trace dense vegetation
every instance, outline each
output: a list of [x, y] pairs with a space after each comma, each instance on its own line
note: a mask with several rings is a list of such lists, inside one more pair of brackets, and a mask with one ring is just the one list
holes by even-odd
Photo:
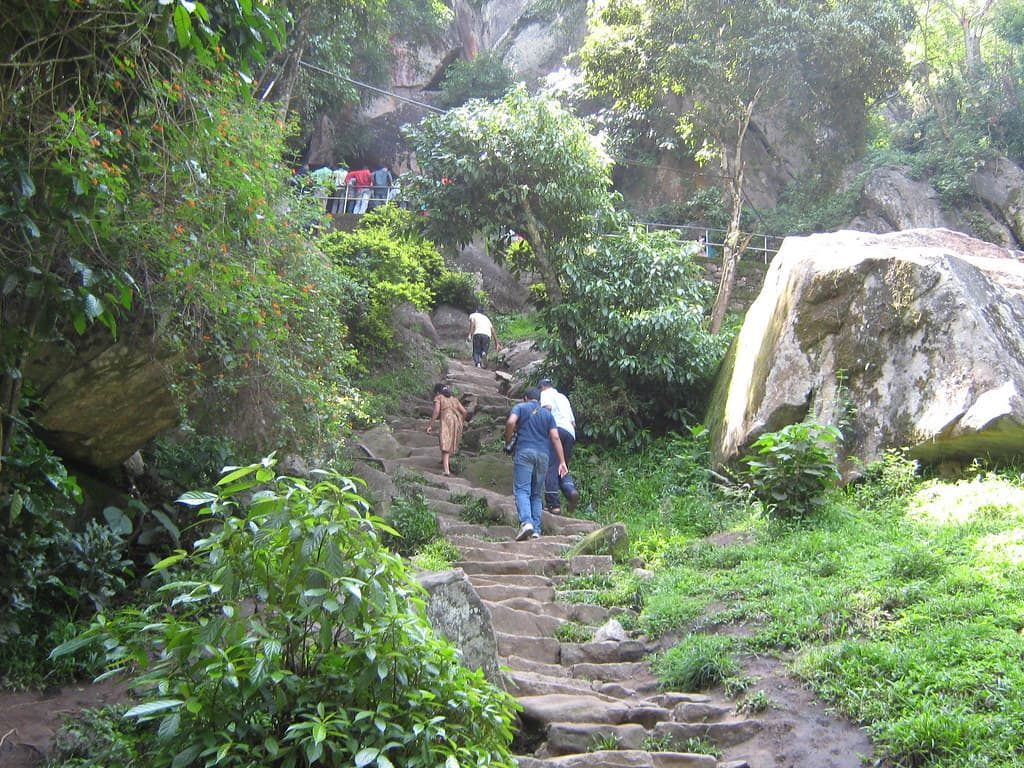
[[930, 479], [895, 451], [868, 470], [864, 481], [846, 489], [829, 491], [815, 513], [795, 518], [767, 514], [746, 486], [720, 484], [708, 473], [705, 437], [699, 435], [661, 439], [641, 451], [594, 452], [573, 462], [591, 504], [585, 513], [597, 520], [626, 522], [634, 555], [643, 557], [656, 575], [644, 582], [624, 566], [608, 579], [579, 578], [575, 597], [637, 609], [636, 627], [654, 635], [679, 635], [682, 642], [655, 662], [661, 677], [673, 685], [704, 687], [721, 684], [743, 705], [771, 706], [771, 694], [742, 673], [744, 657], [768, 652], [790, 659], [792, 668], [835, 708], [868, 728], [883, 757], [900, 766], [1014, 766], [1019, 764], [1019, 728], [1024, 679], [1017, 661], [1024, 649], [1024, 595], [1020, 588], [1021, 565], [1020, 540], [1024, 492], [1019, 471], [989, 471], [979, 464], [961, 481]]
[[[738, 673], [744, 652], [792, 653], [795, 668], [840, 710], [867, 724], [893, 763], [906, 766], [1011, 766], [1019, 757], [1023, 599], [1019, 587], [1020, 477], [978, 470], [970, 483], [923, 480], [896, 454], [869, 470], [867, 482], [835, 491], [829, 426], [808, 424], [762, 437], [737, 484], [713, 485], [701, 437], [664, 436], [697, 421], [731, 328], [691, 261], [695, 246], [639, 228], [611, 190], [611, 159], [593, 136], [593, 126], [551, 95], [530, 96], [493, 57], [451, 68], [441, 93], [453, 109], [408, 131], [423, 173], [406, 191], [423, 216], [389, 207], [365, 216], [353, 232], [329, 232], [321, 208], [292, 179], [287, 165], [320, 111], [357, 100], [346, 77], [379, 75], [381, 43], [401, 32], [429, 37], [448, 15], [440, 3], [409, 0], [250, 2], [20, 1], [9, 4], [0, 68], [0, 268], [0, 675], [7, 686], [59, 682], [108, 667], [139, 675], [147, 695], [126, 723], [96, 717], [90, 764], [249, 764], [505, 765], [512, 708], [508, 698], [459, 666], [451, 647], [431, 635], [400, 553], [440, 564], [451, 559], [422, 497], [400, 493], [388, 524], [374, 518], [337, 470], [310, 480], [275, 475], [271, 461], [231, 471], [216, 491], [177, 496], [185, 484], [204, 488], [220, 466], [279, 449], [340, 466], [336, 450], [354, 426], [380, 417], [405, 391], [426, 390], [416, 362], [403, 358], [389, 321], [400, 302], [427, 311], [441, 301], [468, 308], [484, 300], [471, 277], [449, 269], [441, 249], [482, 235], [513, 272], [540, 274], [534, 293], [550, 369], [575, 396], [584, 443], [576, 463], [596, 520], [626, 519], [634, 549], [658, 574], [645, 583], [623, 569], [605, 583], [580, 581], [581, 594], [636, 609], [639, 630], [687, 636], [655, 666], [673, 684], [725, 684], [757, 707], [769, 703]], [[680, 211], [692, 222], [729, 224], [733, 256], [744, 216], [786, 232], [830, 228], [851, 217], [861, 174], [840, 189], [842, 163], [901, 164], [934, 184], [950, 207], [971, 203], [970, 174], [996, 158], [1024, 159], [1020, 49], [1024, 19], [1020, 3], [918, 3], [915, 24], [907, 3], [609, 1], [595, 4], [579, 101], [614, 129], [616, 159], [652, 146], [723, 166], [722, 190], [695, 188]], [[123, 336], [138, 327], [175, 356], [168, 383], [181, 405], [181, 430], [146, 450], [162, 486], [86, 507], [82, 483], [42, 440], [33, 360], [50, 351]], [[788, 112], [783, 124], [826, 146], [770, 212], [744, 208], [740, 146], [757, 110]], [[296, 68], [307, 51], [332, 62], [329, 76]], [[732, 639], [727, 629], [743, 621], [754, 633]], [[663, 105], [677, 96], [684, 107], [667, 119]], [[725, 531], [734, 542], [725, 547], [703, 537]], [[534, 3], [533, 14], [554, 13], [556, 3]], [[349, 131], [338, 146], [356, 146], [360, 132]], [[259, 418], [243, 419], [241, 394]]]

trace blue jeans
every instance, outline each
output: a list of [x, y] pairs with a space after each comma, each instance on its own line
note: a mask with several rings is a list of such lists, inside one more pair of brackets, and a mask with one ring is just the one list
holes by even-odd
[[515, 454], [514, 463], [513, 488], [520, 524], [530, 523], [536, 533], [541, 534], [541, 520], [543, 501], [544, 480], [548, 464], [548, 452], [532, 449], [518, 449]]
[[[559, 495], [559, 490], [568, 497], [571, 491], [575, 489], [575, 485], [571, 475], [567, 474], [560, 479], [558, 475], [558, 458], [553, 445], [549, 449], [549, 459], [546, 473], [544, 503], [548, 508], [560, 506]], [[557, 428], [562, 444], [565, 461], [568, 467], [572, 455], [575, 439], [568, 431], [562, 428]]]

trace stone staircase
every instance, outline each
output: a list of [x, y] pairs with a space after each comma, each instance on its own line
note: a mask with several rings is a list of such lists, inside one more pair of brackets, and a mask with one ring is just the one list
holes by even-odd
[[[505, 668], [506, 686], [522, 706], [513, 747], [520, 768], [765, 768], [776, 765], [841, 768], [863, 765], [857, 754], [844, 754], [850, 741], [831, 740], [829, 730], [806, 732], [815, 725], [788, 722], [785, 713], [775, 713], [774, 719], [737, 713], [735, 703], [716, 693], [662, 691], [648, 666], [648, 657], [662, 647], [644, 637], [631, 637], [614, 618], [625, 610], [559, 600], [567, 578], [611, 572], [611, 557], [590, 555], [566, 558], [565, 551], [598, 526], [592, 522], [544, 513], [542, 538], [524, 542], [513, 541], [518, 525], [512, 491], [512, 460], [495, 450], [512, 401], [502, 394], [507, 376], [451, 359], [447, 379], [470, 413], [461, 455], [451, 477], [443, 477], [435, 436], [424, 433], [431, 409], [430, 399], [407, 403], [407, 415], [362, 436], [364, 452], [372, 456], [365, 468], [385, 481], [411, 476], [435, 513], [444, 537], [458, 548], [461, 558], [457, 563], [489, 611], [497, 639], [499, 661]], [[466, 502], [484, 498], [493, 521], [485, 524], [465, 522], [462, 515]], [[820, 748], [791, 752], [780, 747], [790, 735], [805, 742], [820, 741]], [[571, 642], [563, 638], [580, 636], [580, 624], [591, 637], [587, 642]]]
[[[594, 522], [544, 514], [542, 539], [516, 543], [517, 517], [511, 493], [511, 458], [498, 454], [480, 466], [479, 457], [466, 458], [500, 434], [512, 402], [500, 392], [503, 378], [494, 372], [451, 359], [447, 378], [470, 412], [462, 453], [452, 477], [442, 477], [436, 436], [424, 433], [432, 403], [427, 399], [411, 403], [411, 415], [396, 418], [387, 428], [363, 435], [365, 450], [383, 472], [394, 478], [406, 473], [425, 481], [416, 487], [433, 509], [445, 538], [457, 547], [462, 558], [453, 566], [462, 570], [489, 611], [497, 639], [500, 661], [506, 667], [507, 688], [523, 706], [513, 747], [520, 767], [741, 768], [750, 764], [741, 759], [724, 762], [699, 750], [702, 745], [728, 746], [741, 743], [758, 731], [758, 722], [736, 715], [731, 705], [706, 694], [660, 691], [645, 659], [659, 648], [654, 642], [630, 638], [612, 618], [622, 610], [558, 600], [560, 587], [568, 577], [611, 572], [610, 556], [584, 555], [566, 559], [565, 551], [598, 526]], [[495, 519], [488, 524], [467, 523], [460, 514], [467, 499], [484, 498]], [[560, 641], [560, 628], [569, 623], [586, 627], [596, 634], [591, 642]]]

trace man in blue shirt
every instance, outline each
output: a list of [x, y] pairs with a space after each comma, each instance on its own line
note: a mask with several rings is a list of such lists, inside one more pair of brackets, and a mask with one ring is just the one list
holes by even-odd
[[554, 449], [559, 461], [557, 469], [559, 478], [568, 473], [559, 433], [551, 412], [540, 406], [540, 389], [531, 386], [525, 391], [524, 401], [513, 407], [505, 425], [505, 441], [507, 445], [515, 432], [517, 436], [514, 457], [513, 489], [517, 507], [520, 528], [516, 536], [517, 541], [540, 538], [541, 533], [541, 520], [545, 480], [548, 464], [549, 446]]

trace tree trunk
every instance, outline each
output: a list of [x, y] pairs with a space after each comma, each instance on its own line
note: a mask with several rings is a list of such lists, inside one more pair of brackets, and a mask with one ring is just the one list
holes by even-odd
[[736, 266], [746, 244], [740, 245], [740, 229], [745, 175], [742, 154], [743, 143], [757, 102], [756, 97], [746, 105], [744, 113], [738, 122], [734, 146], [724, 148], [724, 140], [719, 143], [723, 146], [722, 159], [722, 166], [726, 181], [731, 211], [730, 219], [723, 249], [723, 262], [718, 291], [712, 310], [709, 329], [712, 334], [718, 334], [723, 324], [728, 308], [736, 278]]
[[523, 200], [525, 237], [533, 252], [538, 271], [546, 287], [548, 303], [552, 308], [562, 304], [562, 295], [559, 276], [556, 269], [549, 256], [536, 219], [533, 213], [529, 200]]

